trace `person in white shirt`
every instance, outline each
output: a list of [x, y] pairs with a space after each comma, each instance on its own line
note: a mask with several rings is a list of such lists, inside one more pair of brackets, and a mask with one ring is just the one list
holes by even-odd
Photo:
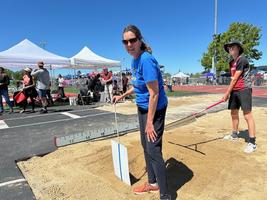
[[64, 87], [65, 83], [64, 85], [65, 81], [61, 74], [59, 74], [58, 77], [58, 91], [61, 98], [65, 98]]
[[40, 113], [47, 113], [47, 107], [48, 103], [46, 98], [47, 90], [49, 89], [50, 85], [50, 76], [48, 71], [45, 67], [44, 69], [44, 62], [42, 61], [37, 62], [39, 69], [32, 71], [31, 74], [36, 82], [36, 87], [38, 91], [38, 94], [40, 98], [42, 103], [42, 107], [43, 107], [40, 111]]

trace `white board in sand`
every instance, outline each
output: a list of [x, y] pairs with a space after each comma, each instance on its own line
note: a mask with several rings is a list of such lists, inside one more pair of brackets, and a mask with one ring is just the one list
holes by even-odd
[[112, 153], [114, 170], [115, 175], [122, 181], [127, 184], [130, 185], [131, 185], [129, 172], [128, 161], [128, 157], [127, 148], [122, 144], [114, 140], [111, 140], [112, 149]]

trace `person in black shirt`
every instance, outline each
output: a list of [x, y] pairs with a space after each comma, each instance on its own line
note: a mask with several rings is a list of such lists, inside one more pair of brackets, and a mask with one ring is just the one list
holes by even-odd
[[8, 91], [8, 86], [10, 82], [10, 80], [8, 76], [4, 71], [4, 68], [2, 67], [0, 67], [0, 113], [3, 113], [4, 111], [3, 107], [2, 96], [4, 97], [6, 102], [8, 105], [10, 109], [9, 113], [12, 113], [13, 111], [13, 107], [11, 102], [9, 98]]

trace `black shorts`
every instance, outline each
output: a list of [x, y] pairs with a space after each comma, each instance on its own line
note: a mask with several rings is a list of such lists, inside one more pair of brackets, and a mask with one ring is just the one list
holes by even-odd
[[237, 91], [233, 91], [231, 92], [229, 101], [228, 105], [228, 109], [240, 109], [240, 106], [242, 110], [246, 112], [250, 112], [252, 109], [252, 89], [250, 88], [248, 88], [243, 90]]

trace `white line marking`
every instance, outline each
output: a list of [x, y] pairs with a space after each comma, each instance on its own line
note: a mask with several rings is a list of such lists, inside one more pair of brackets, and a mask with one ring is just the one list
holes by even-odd
[[[38, 123], [26, 124], [15, 126], [8, 127], [8, 129], [15, 128], [25, 127], [30, 126], [34, 126], [38, 125], [47, 124], [58, 122], [60, 122], [73, 120], [75, 119], [69, 118], [67, 119], [63, 119], [51, 121], [39, 122]], [[78, 119], [80, 119], [88, 117], [92, 117], [101, 115], [105, 115], [112, 114], [111, 112], [103, 112], [105, 113], [101, 113], [90, 115], [82, 116]]]
[[76, 119], [81, 118], [81, 116], [69, 113], [70, 112], [62, 112], [61, 114], [71, 117], [71, 118]]
[[[5, 119], [5, 121], [12, 121], [20, 119], [32, 118], [41, 117], [55, 115], [57, 115], [61, 112], [57, 112], [53, 113], [42, 114], [34, 115], [26, 116], [14, 118]], [[90, 109], [75, 110], [68, 111], [69, 113], [74, 112], [83, 112], [87, 111], [94, 110], [93, 108], [88, 108]]]
[[5, 129], [10, 127], [5, 123], [5, 121], [4, 120], [0, 120], [0, 129]]
[[10, 185], [16, 183], [24, 182], [27, 180], [25, 179], [19, 179], [15, 180], [2, 183], [0, 183], [0, 187], [7, 186], [5, 185]]

